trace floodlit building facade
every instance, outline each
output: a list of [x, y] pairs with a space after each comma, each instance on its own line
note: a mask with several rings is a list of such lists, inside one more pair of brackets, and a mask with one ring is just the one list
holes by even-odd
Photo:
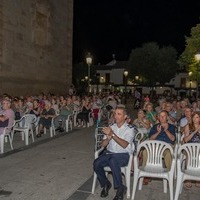
[[5, 1], [0, 1], [0, 89], [1, 93], [8, 93], [12, 95], [22, 95], [37, 94], [41, 92], [51, 92], [57, 94], [67, 92], [72, 80], [72, 41], [73, 19], [73, 0], [13, 0], [7, 0]]

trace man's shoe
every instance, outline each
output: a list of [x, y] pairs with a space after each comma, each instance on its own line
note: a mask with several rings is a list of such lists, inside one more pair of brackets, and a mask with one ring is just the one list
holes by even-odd
[[102, 192], [101, 190], [101, 195], [99, 196], [103, 197], [107, 197], [109, 193], [109, 191], [112, 186], [112, 185], [109, 181], [104, 188], [103, 186]]
[[60, 131], [61, 127], [58, 127], [54, 130], [56, 131]]
[[127, 187], [123, 185], [117, 189], [116, 195], [113, 200], [123, 200], [125, 193], [126, 195]]
[[59, 131], [60, 132], [64, 132], [64, 129], [61, 127]]

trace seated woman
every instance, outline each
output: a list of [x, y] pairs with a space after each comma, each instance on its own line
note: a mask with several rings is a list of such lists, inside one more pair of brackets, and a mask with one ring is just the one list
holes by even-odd
[[20, 115], [20, 118], [24, 115], [26, 110], [26, 106], [24, 102], [24, 99], [22, 98], [19, 99], [18, 107], [18, 111]]
[[63, 104], [61, 108], [60, 107], [60, 112], [58, 116], [55, 119], [55, 123], [56, 131], [63, 132], [64, 130], [65, 123], [69, 115], [71, 115], [73, 112], [73, 108], [74, 108], [71, 97], [67, 97], [69, 98], [63, 100]]
[[98, 100], [97, 96], [93, 96], [92, 102], [91, 105], [92, 113], [95, 121], [97, 121], [98, 117], [98, 114], [100, 110], [101, 106], [100, 102]]
[[146, 114], [147, 119], [149, 119], [151, 127], [157, 122], [157, 117], [156, 113], [153, 108], [153, 104], [149, 102], [148, 102], [145, 107], [145, 112], [146, 110], [145, 116]]
[[51, 99], [51, 105], [53, 106], [51, 106], [55, 111], [57, 116], [59, 114], [60, 110], [59, 109], [59, 105], [57, 103], [57, 99], [55, 97]]
[[[200, 113], [198, 112], [194, 112], [192, 115], [192, 122], [186, 125], [185, 129], [184, 134], [183, 142], [188, 143], [200, 143]], [[191, 188], [192, 186], [192, 182], [190, 180], [186, 180], [188, 181], [185, 181], [184, 186], [187, 188]], [[195, 185], [199, 188], [200, 187], [200, 183], [198, 180]]]
[[72, 98], [72, 102], [74, 106], [74, 111], [79, 112], [81, 108], [81, 104], [80, 97], [75, 95], [73, 95]]
[[29, 113], [32, 114], [33, 114], [37, 117], [41, 116], [40, 115], [40, 111], [41, 111], [39, 99], [35, 99], [33, 100], [33, 104], [32, 111], [31, 109]]
[[91, 105], [88, 99], [87, 100], [83, 99], [82, 101], [81, 112], [80, 111], [77, 115], [78, 125], [79, 123], [78, 127], [81, 127], [82, 125], [82, 121], [84, 125], [82, 126], [85, 127], [87, 126], [85, 125], [89, 122], [89, 118], [88, 116], [91, 111]]
[[45, 107], [42, 111], [40, 117], [39, 124], [38, 122], [39, 130], [39, 134], [38, 132], [37, 137], [41, 137], [41, 136], [44, 132], [44, 127], [46, 128], [50, 128], [51, 126], [52, 118], [55, 117], [55, 111], [52, 107], [51, 109], [51, 103], [49, 101], [45, 100]]
[[26, 109], [24, 113], [25, 114], [32, 114], [34, 113], [30, 113], [34, 111], [32, 111], [33, 109], [33, 103], [31, 102], [27, 102], [26, 105]]
[[133, 122], [133, 123], [136, 127], [138, 129], [144, 130], [142, 131], [146, 133], [148, 132], [150, 127], [150, 123], [149, 119], [147, 119], [143, 110], [141, 109], [139, 109], [137, 113], [137, 117]]

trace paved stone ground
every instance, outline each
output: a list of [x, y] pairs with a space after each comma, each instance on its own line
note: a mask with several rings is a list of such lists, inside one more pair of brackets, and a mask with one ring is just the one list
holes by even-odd
[[[0, 199], [5, 200], [86, 200], [101, 200], [100, 195], [101, 189], [98, 185], [93, 196], [91, 193], [93, 169], [92, 171], [92, 164], [94, 157], [94, 126], [89, 128], [76, 128], [68, 133], [58, 133], [56, 137], [50, 138], [48, 133], [41, 138], [35, 138], [35, 142], [33, 143], [30, 137], [30, 145], [25, 147], [24, 142], [19, 134], [15, 134], [13, 144], [15, 150], [11, 151], [8, 143], [5, 144], [5, 151], [6, 153], [0, 156], [0, 169], [1, 173], [0, 182]], [[137, 200], [141, 199], [148, 200], [169, 200], [169, 193], [163, 193], [162, 184], [161, 180], [153, 180], [140, 191], [137, 190], [135, 198]], [[199, 200], [200, 192], [199, 188], [193, 187], [189, 190], [184, 190], [180, 196], [179, 200]], [[115, 191], [111, 188], [109, 196], [104, 200], [111, 200], [115, 195]], [[112, 183], [112, 177], [110, 174], [109, 177]], [[130, 106], [128, 110], [132, 112]], [[131, 185], [133, 180], [131, 176]]]
[[[32, 144], [25, 148], [22, 147], [19, 139], [19, 147], [20, 148], [5, 154], [0, 159], [0, 169], [1, 173], [0, 184], [1, 189], [0, 194], [0, 199], [11, 200], [61, 200], [67, 199], [92, 176], [92, 162], [94, 158], [94, 127], [81, 129], [75, 129], [67, 134], [66, 133], [60, 134], [56, 137], [50, 139], [46, 136], [37, 140]], [[15, 139], [14, 145], [16, 148], [16, 140]]]
[[[147, 185], [143, 186], [142, 190], [138, 190], [136, 191], [135, 200], [170, 200], [169, 193], [169, 191], [166, 193], [163, 192], [162, 181], [160, 180], [153, 180]], [[193, 189], [188, 190], [184, 189], [183, 190], [179, 197], [180, 200], [198, 200], [200, 195], [200, 189], [195, 187], [194, 184], [192, 188]], [[97, 200], [102, 199], [100, 196], [101, 189], [99, 185], [98, 185], [95, 191], [95, 194], [88, 197], [87, 200]], [[116, 192], [112, 187], [109, 194], [109, 196], [104, 200], [112, 200], [114, 197]], [[113, 176], [109, 175], [109, 179], [112, 183], [112, 177]], [[131, 179], [131, 190], [132, 192], [132, 187], [133, 177]], [[126, 199], [126, 198], [127, 197], [123, 198]]]

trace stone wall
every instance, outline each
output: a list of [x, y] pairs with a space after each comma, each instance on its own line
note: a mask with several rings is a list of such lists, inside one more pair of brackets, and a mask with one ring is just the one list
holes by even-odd
[[72, 80], [72, 46], [73, 12], [73, 0], [8, 0], [4, 1], [0, 1], [0, 93], [8, 93], [12, 95], [21, 95], [38, 94], [41, 92], [52, 92], [58, 94], [64, 94], [67, 92]]

